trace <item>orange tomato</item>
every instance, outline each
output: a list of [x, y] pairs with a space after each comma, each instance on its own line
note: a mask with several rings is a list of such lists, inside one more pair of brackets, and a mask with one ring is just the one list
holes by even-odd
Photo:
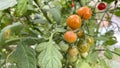
[[72, 31], [68, 31], [64, 34], [64, 38], [67, 42], [72, 43], [76, 41], [77, 40], [77, 36], [76, 33], [75, 33]]
[[89, 7], [85, 6], [80, 8], [77, 10], [78, 15], [82, 17], [82, 18], [86, 20], [91, 18], [92, 14], [92, 11]]
[[81, 18], [77, 15], [76, 14], [69, 16], [67, 19], [67, 26], [74, 30], [81, 27], [82, 21], [81, 23]]

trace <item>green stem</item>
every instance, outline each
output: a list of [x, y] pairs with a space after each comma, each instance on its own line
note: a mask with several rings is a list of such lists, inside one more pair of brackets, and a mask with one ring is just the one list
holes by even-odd
[[53, 38], [53, 37], [56, 32], [52, 32], [50, 37], [49, 40], [51, 42]]
[[110, 4], [106, 10], [105, 10], [103, 15], [99, 23], [98, 22], [97, 32], [96, 30], [97, 34], [100, 28], [100, 24], [101, 24], [106, 13], [109, 9], [110, 8]]
[[41, 11], [50, 24], [52, 24], [52, 22], [49, 18], [47, 14], [41, 7], [37, 1], [38, 0], [34, 0], [34, 1]]
[[79, 0], [79, 3], [81, 7], [83, 6], [82, 2], [83, 1]]
[[[93, 51], [106, 51], [106, 49], [96, 49]], [[119, 56], [120, 56], [120, 54], [113, 51], [110, 51], [113, 53]]]

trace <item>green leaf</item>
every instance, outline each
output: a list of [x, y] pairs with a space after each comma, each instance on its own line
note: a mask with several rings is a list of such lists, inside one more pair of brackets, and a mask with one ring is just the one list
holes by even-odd
[[110, 3], [116, 0], [101, 0], [108, 3]]
[[14, 53], [10, 56], [9, 61], [17, 63], [16, 64], [17, 68], [36, 68], [36, 56], [35, 58], [36, 55], [34, 50], [23, 43], [19, 43]]
[[4, 10], [10, 7], [12, 7], [17, 4], [17, 1], [15, 0], [0, 0], [0, 10]]
[[113, 55], [111, 51], [107, 49], [104, 53], [104, 56], [109, 59], [112, 59]]
[[48, 41], [50, 42], [45, 42], [38, 45], [36, 48], [37, 51], [41, 53], [39, 54], [38, 59], [38, 65], [42, 68], [62, 68], [62, 63], [61, 62], [62, 56], [58, 49], [57, 47], [56, 49], [56, 45], [52, 42], [54, 41]]
[[100, 59], [100, 67], [103, 68], [110, 68], [110, 67], [106, 62], [104, 59]]
[[9, 45], [13, 44], [17, 44], [15, 43], [19, 41], [22, 39], [22, 43], [23, 42], [27, 45], [33, 45], [38, 44], [45, 41], [46, 40], [42, 38], [30, 37], [18, 37], [20, 38], [16, 37], [13, 37], [5, 41], [5, 44]]
[[52, 8], [49, 10], [50, 14], [52, 14], [54, 20], [58, 23], [62, 22], [61, 21], [61, 16], [60, 11], [56, 8]]
[[116, 42], [117, 44], [117, 42], [116, 38], [112, 37], [109, 37], [111, 38], [107, 38], [109, 39], [107, 40], [102, 44], [107, 45], [114, 45]]
[[115, 9], [115, 10], [114, 14], [119, 17], [120, 17], [120, 8], [119, 8]]
[[97, 24], [95, 20], [90, 20], [85, 23], [84, 24], [84, 28], [86, 28], [86, 30], [90, 36], [91, 35], [94, 36], [95, 34], [95, 29], [97, 26]]
[[10, 15], [6, 13], [3, 17], [2, 15], [1, 23], [2, 23], [6, 26], [11, 24], [12, 22], [11, 16]]
[[119, 57], [120, 55], [120, 48], [116, 48], [114, 49], [115, 55], [116, 53]]
[[[89, 53], [89, 54], [86, 59], [88, 60], [86, 61], [94, 65], [95, 64], [97, 63], [98, 56], [99, 52], [91, 52], [93, 53]], [[91, 61], [92, 61], [92, 62], [91, 63]]]
[[112, 30], [111, 30], [107, 32], [106, 31], [105, 36], [113, 36], [114, 35], [114, 31]]
[[58, 32], [65, 32], [66, 30], [62, 28], [55, 28], [55, 31]]
[[15, 23], [14, 23], [3, 28], [0, 33], [0, 45], [3, 45], [4, 44], [6, 39], [9, 39], [10, 36], [16, 33], [19, 33], [23, 27], [23, 26], [24, 25], [19, 22]]
[[107, 39], [105, 35], [100, 35], [102, 36], [95, 38], [100, 41], [104, 41], [109, 40], [108, 37]]
[[39, 43], [41, 44], [37, 45], [36, 50], [38, 52], [40, 52], [46, 49], [48, 45], [46, 42], [42, 42], [44, 43]]
[[28, 9], [27, 2], [29, 0], [18, 0], [18, 4], [17, 4], [15, 12], [17, 16], [21, 16], [27, 12], [27, 7]]

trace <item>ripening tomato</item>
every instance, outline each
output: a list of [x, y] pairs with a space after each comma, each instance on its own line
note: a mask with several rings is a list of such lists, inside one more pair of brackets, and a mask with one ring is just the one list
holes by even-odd
[[104, 10], [106, 8], [106, 4], [104, 3], [99, 3], [97, 7], [99, 10]]
[[89, 48], [88, 44], [85, 42], [80, 44], [79, 42], [77, 46], [79, 51], [81, 52], [79, 53], [83, 53], [88, 52]]
[[65, 32], [64, 36], [64, 40], [65, 40], [70, 43], [74, 43], [77, 39], [77, 37], [76, 33], [75, 33], [72, 31], [69, 31]]
[[83, 35], [83, 32], [84, 31], [80, 30], [77, 32], [77, 35], [80, 39]]
[[73, 46], [75, 47], [69, 47], [68, 50], [68, 54], [73, 57], [78, 55], [79, 51], [78, 51], [77, 47]]
[[82, 21], [81, 23], [81, 18], [77, 15], [76, 14], [69, 16], [67, 19], [67, 26], [74, 30], [81, 27]]
[[89, 7], [85, 6], [82, 7], [77, 10], [77, 13], [80, 17], [81, 15], [81, 19], [82, 18], [85, 20], [90, 19], [92, 15], [92, 11]]
[[88, 37], [87, 40], [88, 45], [91, 46], [94, 44], [94, 38], [92, 37]]

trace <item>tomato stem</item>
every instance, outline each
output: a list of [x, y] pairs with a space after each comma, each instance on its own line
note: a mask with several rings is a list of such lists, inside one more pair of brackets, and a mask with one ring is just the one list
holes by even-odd
[[52, 23], [52, 22], [47, 15], [47, 12], [43, 10], [39, 4], [36, 0], [34, 0], [34, 1], [39, 8], [43, 14], [44, 16], [51, 25]]

